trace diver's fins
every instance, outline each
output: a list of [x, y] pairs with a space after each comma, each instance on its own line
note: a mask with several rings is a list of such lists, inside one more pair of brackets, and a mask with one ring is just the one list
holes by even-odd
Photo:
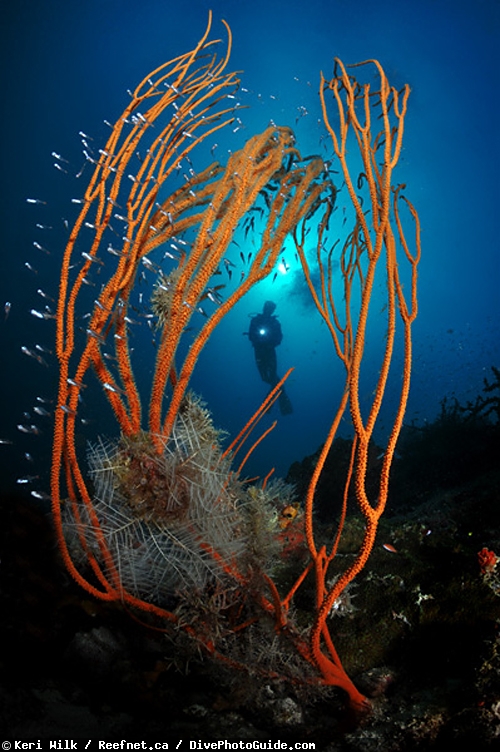
[[293, 413], [293, 409], [292, 404], [289, 398], [284, 389], [283, 389], [278, 399], [280, 411], [282, 415], [288, 415]]

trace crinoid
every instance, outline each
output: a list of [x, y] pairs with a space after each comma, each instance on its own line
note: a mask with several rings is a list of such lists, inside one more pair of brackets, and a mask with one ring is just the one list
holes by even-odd
[[151, 309], [153, 313], [157, 318], [157, 324], [159, 328], [165, 327], [170, 317], [173, 302], [173, 298], [178, 280], [181, 272], [181, 266], [175, 268], [168, 274], [160, 273], [151, 297]]
[[[107, 550], [118, 569], [122, 589], [138, 598], [164, 604], [169, 597], [194, 589], [200, 593], [208, 588], [226, 590], [234, 564], [243, 560], [247, 544], [248, 527], [243, 506], [239, 502], [245, 495], [241, 483], [230, 471], [230, 459], [222, 455], [219, 442], [221, 434], [213, 425], [210, 415], [199, 398], [190, 392], [185, 398], [162, 454], [158, 454], [149, 434], [145, 432], [107, 444], [101, 439], [88, 450], [89, 469], [94, 486], [93, 506]], [[83, 534], [86, 544], [98, 561], [105, 566], [94, 524], [85, 509], [80, 509], [80, 521], [66, 513], [65, 534], [74, 541]]]

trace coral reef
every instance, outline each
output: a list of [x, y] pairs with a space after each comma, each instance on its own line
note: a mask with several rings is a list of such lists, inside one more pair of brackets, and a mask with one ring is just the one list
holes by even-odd
[[89, 472], [93, 486], [93, 509], [65, 506], [63, 526], [71, 553], [83, 571], [90, 570], [87, 559], [94, 558], [111, 579], [118, 579], [123, 592], [170, 609], [177, 623], [189, 625], [186, 635], [176, 632], [175, 639], [178, 657], [191, 658], [202, 645], [197, 635], [204, 635], [203, 647], [210, 645], [224, 664], [244, 668], [246, 672], [288, 678], [301, 683], [312, 682], [315, 672], [294, 649], [288, 634], [294, 631], [292, 613], [286, 631], [276, 632], [276, 617], [263, 596], [270, 574], [283, 581], [291, 577], [301, 557], [287, 558], [303, 546], [303, 521], [292, 485], [278, 479], [262, 485], [248, 485], [231, 468], [231, 455], [221, 451], [222, 432], [216, 429], [201, 398], [189, 391], [183, 400], [169, 439], [165, 439], [163, 454], [158, 454], [147, 432], [113, 442], [100, 440], [88, 449]]
[[[488, 579], [498, 568], [482, 550], [500, 552], [500, 529], [497, 510], [500, 485], [498, 462], [488, 453], [477, 466], [475, 455], [469, 455], [464, 482], [448, 474], [431, 482], [422, 470], [422, 432], [448, 437], [440, 453], [445, 467], [451, 466], [461, 439], [468, 446], [467, 430], [472, 431], [482, 447], [495, 440], [496, 423], [483, 420], [477, 434], [469, 420], [454, 440], [439, 418], [423, 430], [406, 432], [403, 458], [397, 461], [398, 490], [389, 498], [389, 513], [383, 522], [370, 563], [352, 593], [355, 608], [338, 609], [328, 617], [336, 642], [361, 689], [372, 698], [373, 712], [358, 729], [349, 727], [337, 695], [321, 696], [293, 680], [311, 670], [288, 650], [287, 635], [277, 635], [270, 618], [261, 618], [242, 633], [224, 629], [232, 621], [249, 619], [256, 602], [247, 599], [240, 614], [230, 604], [223, 610], [207, 588], [201, 601], [194, 587], [182, 600], [172, 594], [178, 615], [198, 609], [198, 624], [217, 636], [218, 647], [228, 658], [252, 657], [256, 674], [266, 666], [290, 677], [290, 681], [256, 681], [244, 674], [225, 670], [223, 662], [201, 661], [195, 644], [177, 630], [166, 634], [145, 629], [127, 616], [119, 604], [94, 600], [62, 574], [50, 527], [42, 511], [18, 499], [5, 499], [1, 507], [2, 583], [3, 620], [0, 631], [3, 644], [0, 724], [12, 737], [70, 737], [76, 725], [82, 734], [117, 739], [128, 732], [165, 738], [203, 739], [315, 741], [317, 749], [345, 751], [446, 749], [459, 740], [475, 749], [495, 749], [499, 736], [500, 601]], [[279, 525], [284, 506], [297, 503], [280, 482], [264, 488], [242, 484], [245, 499], [235, 508], [261, 540], [252, 554], [281, 581], [297, 566], [297, 552], [285, 558], [280, 536], [300, 523], [300, 513], [284, 530]], [[339, 561], [350, 561], [362, 534], [362, 522], [353, 514], [349, 519]], [[297, 602], [292, 620], [298, 626], [312, 605], [313, 587], [311, 582]], [[296, 480], [306, 476], [310, 461], [294, 464]], [[329, 486], [321, 486], [322, 504], [327, 504]], [[413, 450], [416, 463], [405, 465]], [[138, 518], [142, 525], [148, 524], [148, 514]], [[325, 537], [330, 532], [327, 523], [322, 524]]]

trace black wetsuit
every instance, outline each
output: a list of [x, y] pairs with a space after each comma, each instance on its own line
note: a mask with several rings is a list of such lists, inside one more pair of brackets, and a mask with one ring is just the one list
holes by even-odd
[[261, 314], [253, 317], [251, 321], [248, 336], [254, 347], [256, 362], [259, 372], [263, 381], [274, 387], [279, 380], [277, 373], [277, 360], [275, 348], [282, 342], [282, 333], [280, 324], [277, 318], [273, 315]]
[[[263, 313], [252, 316], [248, 334], [250, 340], [254, 348], [256, 363], [262, 380], [273, 388], [278, 382], [276, 347], [280, 344], [283, 338], [281, 326], [276, 316], [270, 314]], [[289, 414], [293, 411], [290, 401], [283, 387], [279, 399], [280, 410], [282, 414]]]

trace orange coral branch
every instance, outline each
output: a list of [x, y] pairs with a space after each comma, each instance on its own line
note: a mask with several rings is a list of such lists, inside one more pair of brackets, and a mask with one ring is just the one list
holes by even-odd
[[[326, 681], [343, 686], [356, 704], [359, 700], [357, 690], [347, 682], [326, 621], [334, 603], [348, 584], [365, 566], [374, 544], [379, 519], [384, 510], [388, 493], [389, 473], [407, 402], [411, 369], [411, 324], [416, 314], [416, 270], [420, 255], [420, 232], [417, 215], [412, 205], [406, 202], [417, 227], [414, 253], [409, 250], [399, 213], [400, 187], [394, 190], [391, 203], [392, 174], [400, 156], [409, 91], [408, 85], [400, 92], [391, 87], [378, 61], [366, 61], [353, 67], [375, 65], [380, 87], [374, 93], [369, 83], [361, 84], [349, 74], [341, 61], [336, 60], [336, 73], [330, 82], [321, 77], [320, 96], [324, 120], [340, 165], [355, 217], [354, 229], [345, 241], [340, 263], [344, 284], [344, 315], [341, 321], [332, 288], [330, 253], [325, 264], [322, 257], [321, 231], [317, 254], [321, 289], [316, 292], [304, 251], [305, 232], [295, 236], [296, 246], [314, 302], [330, 331], [336, 353], [346, 369], [346, 386], [313, 474], [306, 498], [305, 525], [307, 542], [315, 566], [317, 613], [311, 635], [311, 653]], [[324, 546], [318, 551], [314, 538], [314, 497], [320, 474], [348, 403], [354, 432], [351, 460], [346, 479], [342, 512], [330, 555], [326, 555]], [[371, 504], [365, 489], [369, 445], [380, 412], [392, 361], [398, 312], [403, 324], [404, 363], [399, 403], [382, 462], [377, 500]], [[384, 261], [387, 296], [387, 319], [384, 353], [367, 418], [362, 415], [359, 391], [367, 328], [375, 279], [380, 261]], [[345, 519], [347, 499], [353, 476], [357, 505], [365, 520], [365, 532], [360, 549], [351, 565], [328, 588], [327, 583], [329, 567], [337, 551]], [[353, 137], [362, 159], [362, 181], [366, 183], [371, 211], [364, 210], [348, 164], [349, 143]], [[408, 310], [398, 270], [397, 240], [402, 247], [411, 271], [411, 306]], [[332, 92], [337, 111], [338, 129], [333, 128], [326, 97], [326, 92]], [[382, 122], [382, 132], [373, 135], [372, 126], [376, 109]], [[352, 305], [354, 289], [360, 300], [356, 318]], [[328, 205], [324, 210], [324, 222], [328, 221], [331, 209]], [[396, 231], [391, 224], [393, 217]]]
[[[321, 79], [320, 98], [324, 121], [342, 172], [353, 215], [352, 227], [340, 248], [339, 268], [343, 284], [342, 300], [334, 288], [334, 255], [338, 239], [325, 251], [337, 193], [320, 158], [302, 161], [290, 128], [274, 126], [249, 139], [241, 150], [230, 155], [226, 168], [216, 162], [164, 197], [163, 185], [203, 140], [232, 121], [234, 110], [230, 100], [239, 83], [235, 73], [226, 73], [231, 47], [230, 29], [226, 52], [219, 60], [210, 41], [211, 14], [206, 31], [194, 49], [155, 69], [137, 86], [102, 150], [84, 153], [94, 169], [63, 256], [56, 320], [56, 351], [60, 366], [51, 473], [52, 507], [58, 541], [67, 570], [90, 594], [105, 600], [116, 600], [176, 624], [227, 665], [242, 665], [220, 652], [200, 623], [182, 624], [178, 615], [124, 581], [120, 556], [85, 481], [76, 449], [76, 421], [81, 395], [90, 371], [95, 374], [122, 434], [116, 469], [108, 456], [102, 468], [124, 496], [115, 503], [128, 504], [139, 523], [131, 548], [140, 548], [152, 514], [179, 525], [192, 492], [206, 492], [202, 482], [214, 489], [213, 510], [205, 507], [184, 531], [196, 545], [198, 567], [207, 566], [216, 596], [226, 598], [218, 577], [228, 579], [241, 600], [242, 623], [233, 629], [239, 635], [256, 624], [260, 614], [273, 619], [276, 631], [288, 637], [305, 660], [315, 667], [323, 683], [342, 687], [357, 710], [365, 706], [364, 698], [346, 674], [334, 644], [327, 619], [339, 595], [367, 563], [388, 497], [389, 475], [409, 393], [412, 349], [411, 327], [417, 313], [417, 269], [420, 258], [420, 226], [415, 208], [392, 182], [401, 152], [409, 90], [391, 87], [379, 62], [373, 59], [354, 66], [357, 72], [374, 67], [379, 84], [360, 83], [338, 59], [332, 80]], [[279, 394], [289, 370], [224, 452], [219, 449], [218, 433], [206, 423], [201, 405], [191, 406], [210, 439], [186, 452], [181, 419], [191, 396], [187, 389], [200, 355], [217, 326], [251, 288], [272, 273], [287, 236], [293, 236], [311, 297], [331, 336], [334, 351], [345, 371], [340, 399], [306, 493], [304, 523], [309, 559], [283, 599], [273, 578], [250, 558], [238, 557], [238, 547], [226, 549], [225, 536], [205, 541], [201, 517], [221, 511], [221, 532], [240, 536], [243, 523], [230, 527], [237, 505], [238, 476], [254, 449], [275, 426], [269, 428], [248, 448], [235, 473], [229, 466]], [[158, 345], [145, 431], [141, 395], [135, 380], [130, 335], [137, 282], [147, 270], [158, 277]], [[319, 537], [314, 518], [316, 488], [342, 419], [350, 415], [354, 435], [338, 528], [327, 546]], [[242, 278], [208, 316], [200, 305], [214, 288], [209, 287], [239, 228], [264, 195], [267, 206], [260, 243]], [[377, 499], [369, 499], [366, 487], [369, 446], [381, 411], [400, 326], [404, 352], [399, 401], [381, 465]], [[375, 288], [382, 276], [386, 292], [385, 341], [370, 405], [361, 404], [360, 385]], [[350, 565], [334, 579], [332, 573], [352, 496], [366, 524], [362, 543]], [[306, 641], [289, 622], [293, 597], [314, 578], [315, 606]], [[98, 270], [100, 286], [82, 336], [75, 325], [86, 303], [85, 286]], [[90, 572], [82, 574], [65, 539], [64, 517], [69, 517]], [[167, 276], [152, 253], [175, 238], [183, 247], [171, 255], [175, 263]], [[195, 313], [206, 316], [177, 369], [181, 343]], [[144, 486], [151, 499], [138, 494], [129, 500], [119, 482], [128, 472], [133, 493]], [[363, 168], [356, 182], [347, 161], [355, 145]], [[414, 244], [407, 242], [401, 209], [416, 223]], [[314, 270], [305, 249], [312, 227], [317, 235]], [[402, 262], [409, 268], [409, 295], [401, 280]], [[182, 461], [173, 469], [169, 463], [177, 448]], [[338, 124], [334, 126], [327, 94], [331, 94]], [[190, 246], [181, 237], [188, 231], [195, 237]], [[358, 194], [364, 185], [368, 210]], [[140, 165], [133, 162], [141, 149]], [[269, 474], [260, 489], [264, 495]]]

